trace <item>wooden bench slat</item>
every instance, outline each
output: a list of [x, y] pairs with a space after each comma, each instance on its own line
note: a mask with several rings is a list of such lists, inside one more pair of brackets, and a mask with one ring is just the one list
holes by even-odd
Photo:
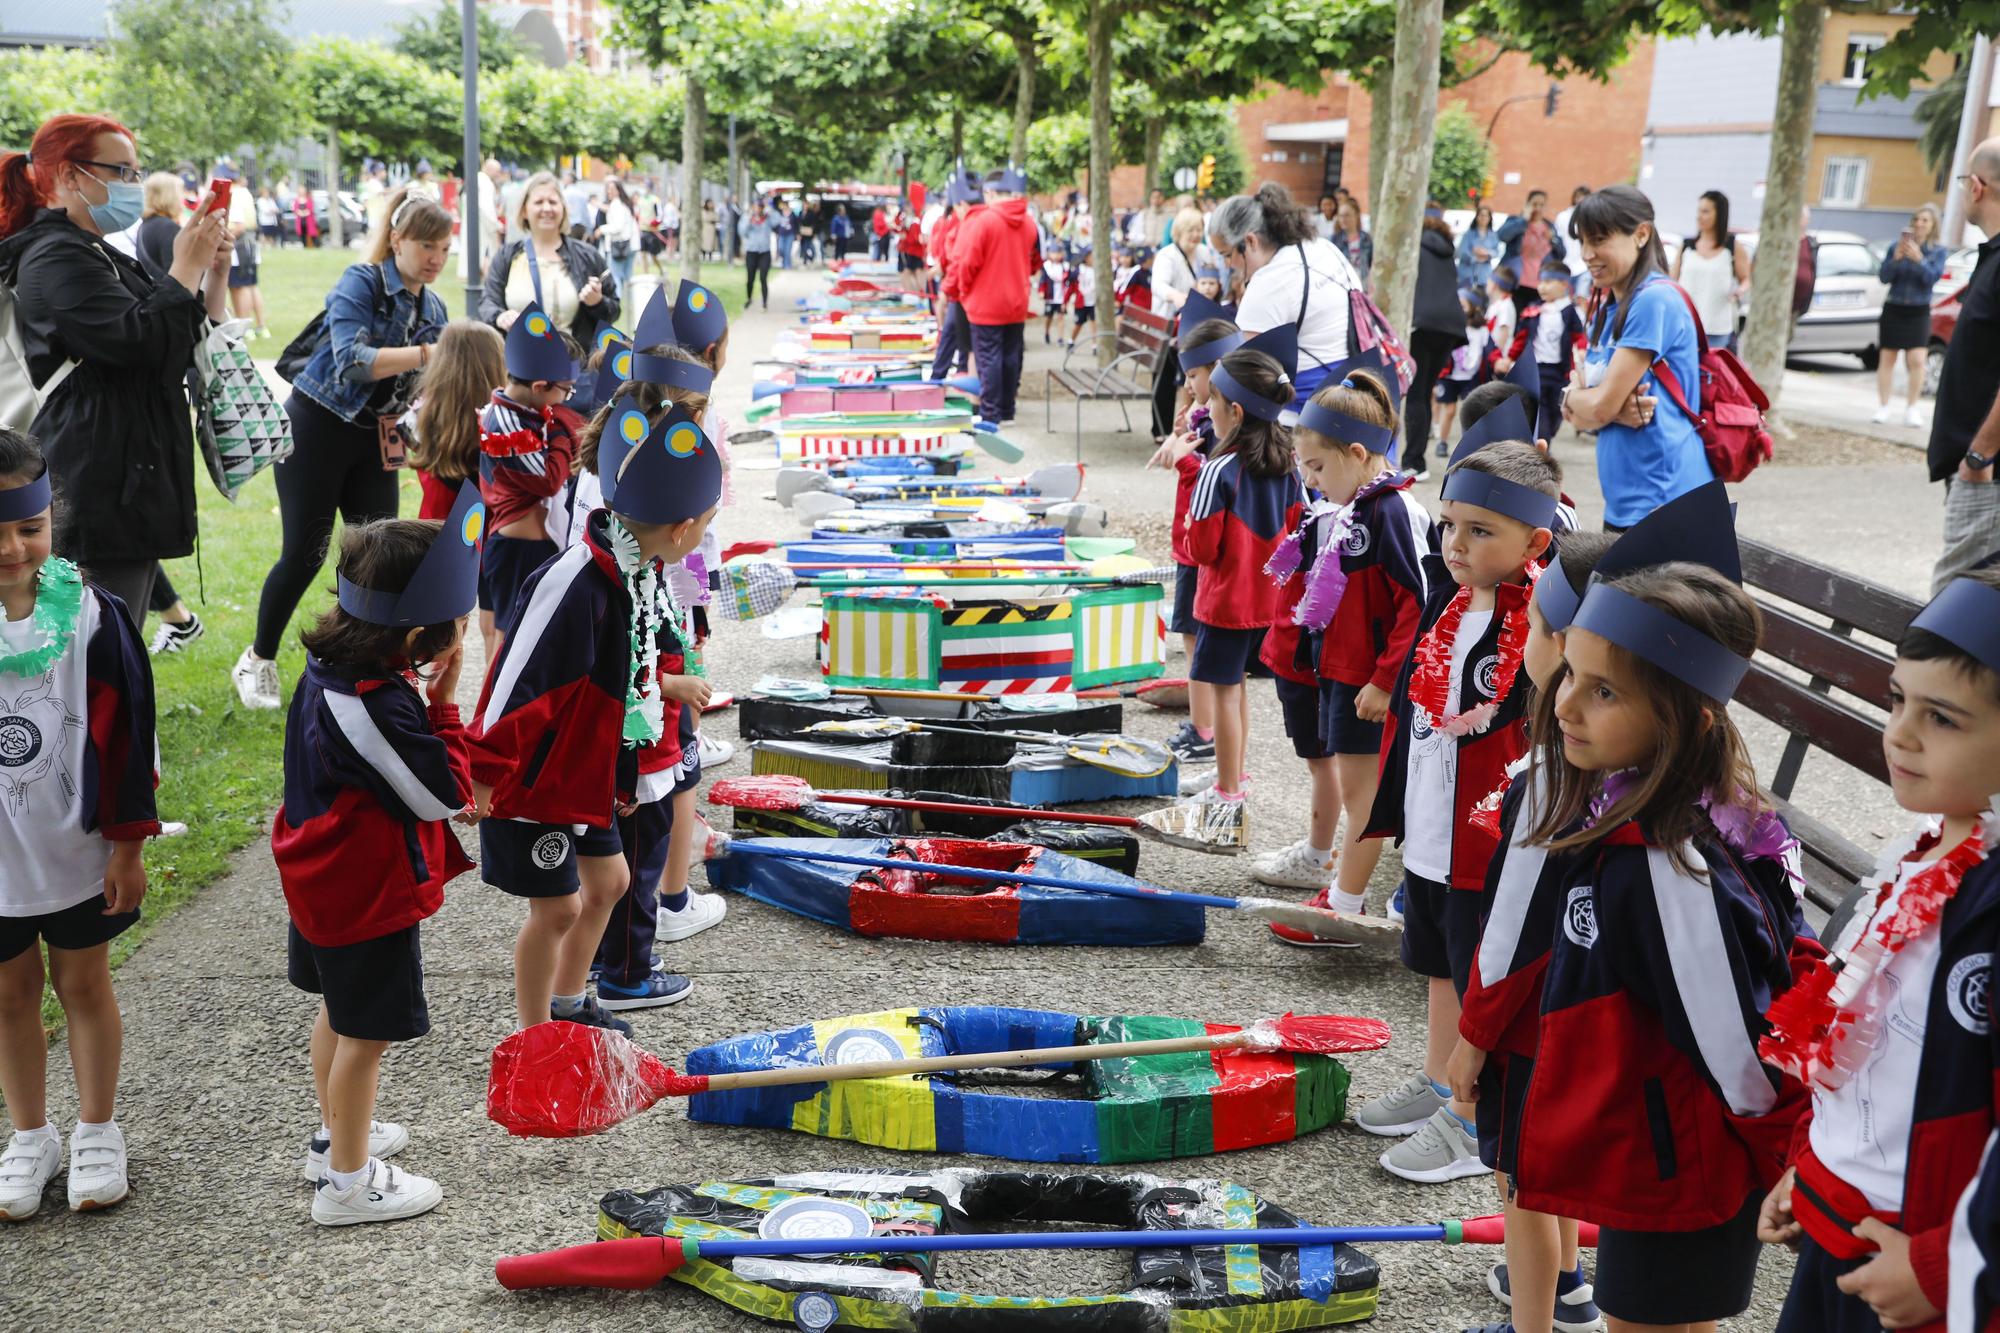
[[1814, 746], [1885, 784], [1889, 778], [1881, 746], [1881, 725], [1831, 698], [1813, 691], [1761, 665], [1754, 663], [1738, 688], [1736, 698], [1747, 707], [1791, 733], [1808, 738]]
[[1868, 634], [1893, 644], [1902, 634], [1921, 604], [1882, 584], [1835, 570], [1748, 538], [1738, 538], [1747, 584], [1854, 626]]
[[1807, 900], [1829, 913], [1835, 912], [1851, 895], [1858, 881], [1874, 872], [1874, 859], [1826, 823], [1782, 799], [1766, 796], [1800, 842], [1805, 853], [1802, 868], [1806, 882]]
[[1892, 662], [1880, 652], [1800, 618], [1784, 608], [1766, 605], [1761, 608], [1766, 628], [1761, 648], [1767, 653], [1858, 698], [1885, 704]]

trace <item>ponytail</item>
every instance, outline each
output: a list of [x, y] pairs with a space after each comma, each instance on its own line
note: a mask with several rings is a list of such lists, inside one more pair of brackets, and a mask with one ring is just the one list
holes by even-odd
[[[1360, 424], [1390, 431], [1390, 448], [1386, 450], [1368, 449], [1371, 455], [1395, 457], [1394, 441], [1400, 423], [1393, 396], [1379, 377], [1371, 371], [1355, 370], [1341, 380], [1330, 380], [1314, 394], [1311, 402], [1351, 419]], [[1353, 441], [1329, 439], [1331, 446], [1340, 447]]]
[[[1274, 420], [1267, 421], [1245, 411], [1241, 422], [1228, 439], [1220, 444], [1220, 452], [1240, 455], [1243, 468], [1254, 477], [1273, 477], [1292, 471], [1294, 459], [1289, 430]], [[1219, 362], [1242, 389], [1281, 406], [1291, 402], [1291, 382], [1280, 363], [1262, 351], [1238, 347]]]
[[95, 139], [104, 134], [117, 134], [133, 140], [130, 129], [105, 116], [64, 113], [50, 118], [36, 131], [27, 153], [10, 153], [0, 157], [0, 240], [17, 233], [31, 221], [36, 211], [50, 203], [61, 166], [94, 158]]

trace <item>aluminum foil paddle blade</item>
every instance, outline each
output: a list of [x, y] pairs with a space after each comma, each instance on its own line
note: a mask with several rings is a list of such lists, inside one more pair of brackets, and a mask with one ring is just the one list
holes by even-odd
[[1247, 836], [1243, 803], [1215, 802], [1169, 806], [1137, 816], [1141, 836], [1166, 844], [1213, 854], [1238, 855], [1246, 850]]
[[1239, 900], [1239, 906], [1253, 911], [1271, 921], [1309, 932], [1317, 937], [1361, 945], [1395, 948], [1399, 946], [1403, 930], [1389, 919], [1362, 914], [1351, 914], [1278, 900], [1246, 897]]

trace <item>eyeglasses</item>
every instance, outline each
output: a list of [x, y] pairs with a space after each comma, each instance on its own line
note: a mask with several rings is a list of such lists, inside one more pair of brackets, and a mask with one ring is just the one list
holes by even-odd
[[77, 165], [97, 168], [115, 173], [116, 179], [126, 183], [139, 183], [146, 177], [142, 168], [121, 164], [115, 164], [86, 160], [76, 160]]
[[1965, 173], [1954, 178], [1955, 182], [1965, 182], [1978, 181], [1989, 189], [1994, 189], [1993, 183], [1975, 173]]

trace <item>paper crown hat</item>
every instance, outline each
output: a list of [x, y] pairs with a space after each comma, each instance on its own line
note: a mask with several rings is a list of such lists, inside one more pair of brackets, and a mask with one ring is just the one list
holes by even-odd
[[371, 624], [393, 627], [420, 627], [448, 623], [471, 611], [477, 601], [481, 543], [486, 512], [475, 483], [464, 482], [440, 530], [405, 587], [398, 591], [371, 589], [350, 581], [344, 573], [337, 575], [337, 593], [339, 606], [349, 615]]
[[1395, 411], [1400, 415], [1404, 399], [1404, 392], [1398, 373], [1389, 363], [1381, 348], [1377, 346], [1357, 353], [1334, 368], [1329, 374], [1328, 380], [1348, 379], [1357, 371], [1369, 373], [1387, 389]]
[[632, 378], [632, 350], [628, 343], [614, 339], [606, 345], [590, 390], [591, 410], [601, 408], [612, 401], [621, 386]]
[[[1231, 333], [1195, 346], [1182, 349], [1177, 352], [1179, 364], [1183, 371], [1210, 365], [1245, 342], [1244, 335], [1232, 327]], [[1188, 331], [1209, 320], [1220, 320], [1233, 326], [1236, 310], [1234, 306], [1221, 304], [1197, 293], [1190, 293], [1180, 310], [1178, 329]]]
[[49, 508], [52, 502], [52, 485], [46, 467], [42, 475], [24, 485], [0, 491], [0, 523], [14, 523], [35, 517]]
[[1991, 670], [2000, 672], [2000, 591], [1975, 578], [1959, 577], [1951, 581], [1911, 622], [1911, 628], [1925, 630], [1942, 638], [1969, 654]]
[[1526, 391], [1530, 398], [1538, 399], [1540, 391], [1540, 374], [1538, 366], [1531, 355], [1525, 355], [1513, 363], [1507, 373], [1503, 378], [1505, 382], [1515, 385]]
[[[1211, 386], [1229, 401], [1260, 420], [1275, 421], [1290, 407], [1291, 396], [1279, 403], [1242, 385], [1229, 371], [1225, 362], [1218, 360], [1211, 371]], [[1283, 373], [1282, 387], [1290, 389], [1298, 358], [1297, 329], [1293, 324], [1280, 324], [1249, 339], [1233, 350], [1262, 352], [1277, 361]]]
[[1449, 469], [1440, 493], [1440, 499], [1474, 505], [1501, 513], [1537, 528], [1553, 527], [1560, 498], [1483, 471], [1459, 465], [1486, 446], [1503, 441], [1532, 442], [1532, 429], [1520, 399], [1509, 396], [1464, 432], [1450, 459]]
[[1207, 264], [1194, 269], [1194, 276], [1197, 281], [1210, 280], [1222, 283], [1226, 281], [1225, 275], [1222, 269], [1212, 264]]
[[657, 289], [640, 317], [633, 340], [633, 347], [640, 349], [673, 343], [698, 356], [725, 336], [728, 326], [726, 310], [720, 297], [710, 289], [684, 278], [674, 299], [670, 305], [663, 287]]
[[606, 506], [623, 517], [650, 524], [676, 524], [707, 513], [719, 501], [722, 471], [719, 451], [707, 437], [698, 421], [681, 407], [672, 406], [655, 426], [634, 404], [615, 409], [600, 440], [600, 476]]
[[[1741, 564], [1732, 509], [1724, 499], [1722, 482], [1715, 481], [1699, 489], [1707, 494], [1676, 513], [1671, 540], [1665, 527], [1654, 527], [1610, 570], [1605, 565], [1626, 541], [1622, 536], [1598, 565], [1569, 626], [1599, 635], [1718, 702], [1728, 703], [1751, 662], [1705, 633], [1652, 604], [1612, 586], [1611, 579], [1658, 562], [1658, 556], [1705, 565], [1740, 584]], [[1636, 524], [1627, 537], [1640, 530]]]
[[505, 342], [505, 369], [510, 378], [523, 383], [568, 381], [576, 378], [576, 368], [561, 333], [538, 302], [530, 302], [509, 328]]
[[702, 363], [634, 350], [629, 359], [630, 377], [645, 383], [686, 389], [704, 394], [713, 386], [715, 373]]
[[[1299, 411], [1298, 426], [1341, 444], [1360, 444], [1371, 454], [1381, 454], [1394, 463], [1397, 453], [1395, 427], [1365, 422], [1310, 398]], [[1400, 416], [1400, 398], [1397, 378], [1372, 348], [1342, 363], [1330, 372], [1326, 384], [1353, 388], [1352, 377], [1357, 372], [1366, 372], [1383, 384], [1391, 399], [1392, 414]]]
[[984, 186], [974, 173], [957, 169], [947, 180], [945, 192], [947, 206], [959, 203], [977, 203], [983, 198]]
[[990, 173], [987, 179], [987, 188], [1010, 194], [1022, 194], [1026, 192], [1027, 186], [1025, 172], [1013, 164]]
[[[1742, 578], [1740, 552], [1734, 534], [1734, 506], [1729, 502], [1723, 482], [1716, 480], [1691, 490], [1656, 508], [1617, 538], [1598, 560], [1592, 572], [1597, 578], [1610, 579], [1634, 570], [1676, 561], [1690, 561], [1707, 565], [1740, 584]], [[1568, 630], [1588, 588], [1577, 590], [1557, 559], [1537, 582], [1534, 601], [1551, 633]]]

